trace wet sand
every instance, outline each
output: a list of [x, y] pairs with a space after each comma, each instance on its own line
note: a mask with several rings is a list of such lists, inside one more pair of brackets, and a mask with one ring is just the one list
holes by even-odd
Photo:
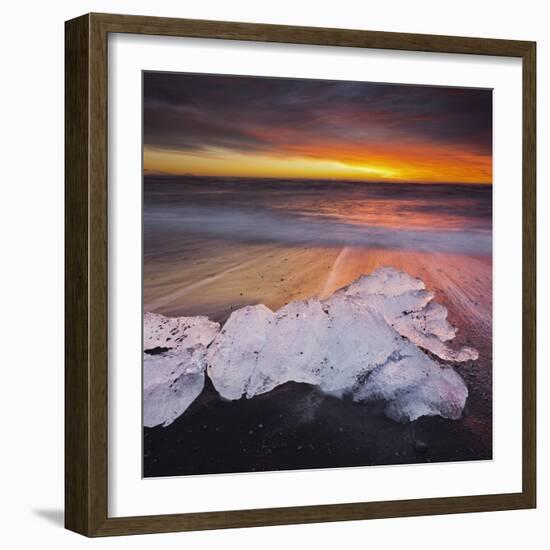
[[225, 321], [231, 311], [243, 305], [262, 303], [275, 310], [292, 300], [314, 297], [325, 298], [338, 289], [349, 284], [361, 275], [369, 273], [381, 266], [391, 266], [423, 279], [428, 289], [436, 292], [436, 299], [448, 307], [460, 323], [480, 325], [490, 329], [492, 305], [492, 262], [490, 257], [348, 247], [341, 248], [289, 247], [278, 245], [233, 245], [223, 241], [207, 241], [191, 252], [184, 246], [180, 254], [172, 252], [169, 263], [146, 258], [144, 269], [144, 310], [172, 316], [203, 314], [221, 322]]

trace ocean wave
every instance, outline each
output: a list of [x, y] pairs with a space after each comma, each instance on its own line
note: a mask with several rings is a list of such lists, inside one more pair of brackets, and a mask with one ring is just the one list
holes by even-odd
[[303, 246], [307, 245], [328, 247], [357, 246], [369, 248], [402, 249], [424, 252], [457, 253], [477, 255], [490, 255], [492, 250], [492, 232], [486, 229], [426, 229], [391, 227], [346, 222], [336, 217], [327, 215], [319, 216], [280, 212], [263, 208], [242, 208], [217, 206], [213, 207], [192, 205], [169, 208], [149, 207], [144, 214], [145, 234], [149, 236], [164, 232], [174, 235], [194, 235], [210, 238], [231, 240], [246, 243], [279, 243], [291, 246]]

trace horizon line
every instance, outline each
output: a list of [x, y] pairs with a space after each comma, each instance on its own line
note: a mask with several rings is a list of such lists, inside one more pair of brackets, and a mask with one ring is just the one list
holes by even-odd
[[360, 179], [320, 177], [291, 177], [269, 176], [228, 175], [218, 175], [214, 174], [210, 175], [203, 174], [181, 173], [174, 173], [151, 171], [144, 170], [142, 173], [143, 177], [195, 178], [200, 179], [211, 179], [220, 178], [236, 180], [241, 180], [245, 179], [250, 180], [301, 181], [337, 182], [359, 184], [365, 183], [378, 184], [392, 184], [401, 185], [406, 184], [411, 185], [456, 185], [479, 186], [492, 186], [493, 182], [436, 181], [395, 180], [385, 179]]

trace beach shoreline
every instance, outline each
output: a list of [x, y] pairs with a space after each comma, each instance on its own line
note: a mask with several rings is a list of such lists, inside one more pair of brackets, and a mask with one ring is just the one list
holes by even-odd
[[[251, 186], [232, 182], [226, 187], [217, 183], [212, 194], [197, 187], [190, 193], [188, 184], [146, 187], [143, 281], [143, 311], [174, 317], [204, 316], [223, 325], [232, 312], [245, 306], [263, 304], [274, 312], [290, 302], [325, 297], [385, 265], [421, 279], [436, 300], [447, 309], [449, 322], [459, 329], [451, 347], [471, 346], [479, 351], [478, 360], [450, 364], [464, 380], [469, 392], [462, 418], [454, 420], [426, 416], [403, 425], [385, 417], [380, 403], [360, 404], [321, 393], [316, 387], [290, 382], [256, 398], [227, 401], [220, 397], [206, 376], [205, 388], [187, 410], [168, 427], [144, 428], [144, 477], [458, 461], [492, 459], [492, 260], [490, 246], [490, 192], [482, 194], [489, 207], [463, 204], [466, 190], [452, 190], [449, 204], [442, 206], [442, 190], [435, 200], [414, 189], [414, 201], [391, 189], [354, 202], [346, 199], [348, 191], [361, 195], [364, 191], [351, 184], [337, 188], [340, 203], [324, 205], [331, 198], [319, 196], [321, 187], [299, 193], [300, 186], [271, 183], [265, 190], [243, 192]], [[390, 222], [401, 226], [391, 229], [391, 240], [400, 246], [388, 249], [384, 227], [380, 242], [371, 242], [372, 223]], [[437, 242], [437, 231], [429, 230], [433, 250], [407, 228], [439, 223], [442, 246]], [[305, 226], [308, 237], [303, 243], [294, 239], [294, 232]], [[259, 217], [257, 229], [249, 213], [257, 208], [267, 211]], [[471, 240], [470, 225], [484, 236], [480, 244]], [[335, 220], [341, 211], [348, 219], [345, 229]], [[157, 217], [156, 210], [170, 214], [167, 218]], [[449, 250], [449, 245], [459, 244], [457, 251]], [[260, 224], [267, 219], [270, 231]], [[272, 211], [279, 216], [273, 225]], [[288, 221], [292, 232], [282, 226]], [[403, 216], [394, 215], [401, 207]], [[457, 208], [464, 213], [457, 219]]]

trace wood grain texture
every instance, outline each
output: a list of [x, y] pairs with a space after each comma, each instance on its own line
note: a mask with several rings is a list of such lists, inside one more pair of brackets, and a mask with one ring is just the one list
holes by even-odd
[[89, 452], [88, 397], [90, 389], [88, 353], [88, 310], [89, 306], [88, 285], [88, 245], [89, 227], [87, 222], [88, 200], [89, 117], [88, 108], [89, 66], [89, 18], [84, 16], [66, 24], [65, 37], [65, 121], [65, 336], [65, 524], [67, 528], [82, 533], [89, 533], [90, 493], [90, 459]]
[[325, 28], [201, 20], [106, 14], [92, 14], [93, 19], [108, 32], [224, 39], [252, 41], [338, 46], [416, 51], [521, 57], [529, 48], [530, 42], [522, 41], [434, 35]]
[[[316, 28], [103, 14], [89, 14], [66, 22], [66, 102], [65, 168], [66, 196], [66, 293], [65, 416], [66, 528], [88, 536], [99, 536], [351, 520], [531, 508], [536, 505], [536, 327], [535, 323], [536, 177], [536, 55], [534, 42]], [[115, 518], [108, 517], [108, 386], [108, 240], [107, 135], [107, 41], [109, 32], [305, 44], [518, 57], [523, 60], [523, 440], [523, 489], [520, 493], [344, 504]]]
[[523, 406], [522, 427], [523, 492], [532, 507], [536, 507], [536, 456], [537, 452], [536, 441], [536, 46], [533, 42], [524, 55], [522, 63], [523, 81], [523, 116], [522, 161], [523, 256], [522, 261], [523, 299], [522, 339], [523, 343], [522, 356], [522, 402]]

